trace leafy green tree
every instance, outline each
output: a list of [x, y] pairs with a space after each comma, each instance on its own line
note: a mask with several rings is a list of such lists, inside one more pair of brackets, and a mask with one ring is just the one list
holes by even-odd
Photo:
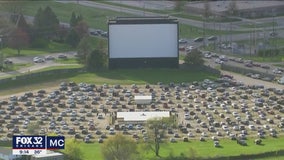
[[265, 54], [265, 50], [259, 50], [258, 52], [258, 56], [263, 57], [264, 57]]
[[70, 27], [75, 27], [77, 22], [76, 15], [74, 11], [73, 11], [71, 16], [69, 24], [70, 24]]
[[80, 39], [89, 34], [88, 28], [89, 30], [88, 24], [84, 21], [79, 21], [75, 27], [75, 29], [77, 33], [80, 38]]
[[138, 156], [137, 151], [137, 143], [133, 140], [127, 137], [120, 134], [118, 134], [114, 136], [109, 138], [103, 145], [101, 149], [105, 160], [133, 160], [137, 159]]
[[66, 43], [72, 46], [72, 47], [76, 48], [79, 42], [80, 42], [80, 38], [76, 31], [74, 30], [76, 29], [71, 29], [66, 38]]
[[74, 138], [70, 139], [67, 139], [65, 142], [65, 146], [64, 153], [66, 154], [66, 158], [69, 160], [83, 160], [84, 158], [83, 152], [80, 147], [80, 142], [78, 141]]
[[161, 156], [159, 155], [160, 147], [160, 143], [163, 141], [160, 139], [164, 138], [164, 134], [165, 130], [169, 127], [173, 127], [175, 123], [174, 118], [175, 117], [168, 117], [170, 118], [162, 117], [164, 118], [154, 119], [148, 120], [146, 124], [148, 135], [149, 133], [149, 138], [145, 146], [145, 149], [149, 149], [154, 152], [156, 156]]
[[96, 49], [91, 52], [91, 53], [87, 55], [86, 68], [86, 69], [90, 71], [99, 70], [106, 68], [107, 60], [107, 56], [104, 50], [100, 49]]
[[83, 20], [83, 16], [80, 14], [81, 15], [76, 15], [75, 12], [72, 12], [72, 14], [70, 20], [70, 27], [75, 27], [78, 23], [79, 22]]
[[59, 43], [60, 42], [64, 42], [64, 41], [68, 34], [69, 30], [70, 29], [64, 26], [65, 25], [61, 25], [60, 24], [59, 29], [57, 33]]
[[33, 24], [36, 28], [40, 28], [43, 24], [44, 23], [43, 20], [44, 22], [43, 17], [43, 11], [41, 7], [37, 10], [37, 11], [36, 15], [34, 17]]
[[91, 42], [91, 40], [89, 36], [84, 36], [80, 41], [80, 43], [78, 45], [77, 50], [79, 62], [83, 64], [86, 64], [88, 55], [91, 54], [92, 51], [94, 47], [92, 46], [94, 46]]
[[36, 33], [37, 31], [37, 36], [39, 36], [50, 40], [55, 38], [58, 30], [59, 28], [59, 20], [58, 20], [56, 15], [55, 14], [49, 6], [47, 6], [43, 11], [42, 8], [39, 8], [35, 16], [34, 21], [34, 26]]
[[40, 124], [38, 123], [30, 123], [29, 125], [28, 123], [27, 129], [27, 133], [31, 135], [37, 135], [38, 133], [39, 128], [40, 130]]
[[191, 50], [193, 51], [187, 53], [184, 59], [184, 62], [187, 64], [200, 65], [204, 64], [204, 59], [202, 58], [202, 54], [199, 50], [195, 49]]

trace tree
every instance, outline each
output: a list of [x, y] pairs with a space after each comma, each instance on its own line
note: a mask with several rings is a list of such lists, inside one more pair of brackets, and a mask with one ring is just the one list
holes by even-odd
[[75, 27], [75, 29], [77, 33], [80, 38], [80, 39], [89, 34], [88, 28], [89, 30], [87, 23], [84, 21], [79, 21]]
[[90, 71], [99, 70], [106, 68], [106, 64], [107, 56], [104, 50], [100, 49], [96, 49], [91, 52], [91, 53], [87, 55], [86, 68], [86, 69]]
[[146, 149], [148, 149], [152, 150], [155, 154], [157, 156], [159, 156], [160, 147], [160, 143], [163, 141], [161, 140], [164, 136], [165, 129], [166, 129], [169, 127], [173, 127], [175, 123], [174, 118], [175, 117], [164, 117], [162, 118], [157, 118], [148, 120], [146, 124], [148, 135], [149, 133], [149, 139], [146, 144]]
[[71, 18], [70, 21], [70, 27], [75, 27], [78, 23], [79, 22], [83, 20], [83, 16], [80, 14], [81, 15], [76, 15], [75, 12], [72, 12]]
[[204, 64], [204, 61], [202, 57], [202, 53], [198, 50], [197, 49], [193, 49], [192, 51], [187, 53], [184, 59], [184, 62], [187, 64], [200, 65]]
[[80, 42], [80, 38], [76, 31], [73, 29], [71, 29], [68, 34], [66, 38], [66, 43], [70, 45], [75, 48], [75, 46], [76, 48], [79, 42]]
[[56, 15], [55, 14], [49, 6], [47, 6], [43, 11], [42, 8], [39, 8], [35, 16], [34, 21], [34, 27], [37, 34], [38, 38], [42, 38], [49, 39], [49, 40], [54, 38], [55, 37], [56, 37], [57, 32], [59, 29], [59, 20], [58, 20]]
[[59, 20], [58, 20], [56, 15], [55, 14], [49, 6], [47, 6], [43, 12], [45, 20], [44, 22], [45, 26], [44, 27], [45, 29], [48, 33], [48, 39], [49, 39], [54, 36], [55, 36], [59, 27]]
[[203, 16], [205, 19], [206, 20], [210, 17], [211, 13], [211, 8], [209, 3], [208, 0], [205, 0], [204, 5], [204, 9]]
[[28, 123], [27, 129], [27, 133], [31, 135], [37, 135], [38, 133], [38, 131], [40, 127], [39, 123], [30, 123], [29, 125]]
[[[211, 9], [209, 2], [206, 0], [205, 0], [204, 5], [203, 20], [203, 38], [205, 39], [206, 34], [205, 32], [207, 24], [206, 26], [206, 24], [208, 20], [208, 18], [209, 18], [211, 14], [211, 10], [210, 7]], [[205, 40], [203, 40], [203, 44], [205, 47]]]
[[132, 160], [137, 159], [137, 145], [135, 141], [127, 137], [120, 134], [118, 134], [114, 136], [109, 138], [103, 145], [101, 149], [105, 160]]
[[87, 63], [87, 58], [90, 53], [91, 55], [91, 53], [93, 49], [93, 44], [92, 44], [89, 36], [84, 36], [81, 40], [79, 44], [78, 45], [77, 49], [78, 57], [80, 63], [85, 64]]
[[26, 32], [19, 28], [16, 28], [10, 35], [8, 41], [8, 46], [17, 50], [18, 51], [18, 55], [20, 55], [21, 48], [22, 50], [23, 48], [28, 46], [29, 44], [29, 37], [27, 33], [28, 32]]
[[65, 27], [67, 26], [61, 25], [60, 24], [59, 29], [57, 33], [59, 43], [60, 42], [64, 42], [64, 41], [68, 34], [69, 30], [69, 28]]
[[67, 139], [65, 142], [65, 146], [64, 153], [66, 154], [66, 158], [69, 160], [83, 160], [84, 158], [84, 156], [79, 144], [81, 142], [79, 142], [74, 138], [70, 139]]
[[69, 24], [70, 24], [70, 27], [75, 27], [77, 22], [76, 15], [74, 11], [73, 11], [71, 16]]

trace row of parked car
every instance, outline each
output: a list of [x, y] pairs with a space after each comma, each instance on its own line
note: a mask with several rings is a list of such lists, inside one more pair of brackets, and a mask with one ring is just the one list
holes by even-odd
[[[42, 63], [48, 60], [55, 60], [53, 59], [57, 58], [51, 55], [47, 55], [49, 56], [42, 57], [38, 57], [38, 56], [33, 58], [33, 62], [36, 63]], [[56, 57], [60, 59], [67, 59], [67, 56], [64, 54], [60, 54]]]
[[90, 35], [97, 36], [106, 37], [104, 38], [108, 37], [108, 32], [98, 29], [90, 31]]
[[[194, 42], [200, 42], [204, 41], [204, 37], [196, 37], [198, 38], [194, 38], [193, 41]], [[188, 42], [188, 40], [181, 38], [183, 39], [179, 39], [179, 44], [181, 45], [189, 43]], [[217, 37], [215, 36], [211, 36], [206, 39], [209, 41], [213, 41], [217, 40]]]
[[[182, 137], [207, 139], [213, 136], [220, 138], [236, 138], [236, 135], [241, 135], [243, 139], [249, 136], [257, 135], [260, 131], [262, 137], [269, 136], [273, 131], [273, 137], [283, 133], [284, 124], [283, 109], [284, 102], [283, 100], [284, 90], [272, 88], [267, 89], [262, 86], [247, 86], [241, 83], [236, 82], [228, 75], [223, 75], [220, 79], [213, 81], [207, 79], [201, 82], [164, 84], [160, 82], [156, 85], [129, 85], [125, 86], [115, 85], [111, 86], [106, 84], [100, 85], [81, 83], [77, 84], [73, 82], [67, 83], [61, 83], [59, 88], [49, 91], [42, 89], [35, 92], [27, 92], [22, 95], [9, 97], [0, 101], [0, 126], [2, 129], [1, 135], [8, 136], [15, 134], [25, 134], [29, 123], [38, 121], [41, 123], [40, 134], [45, 134], [49, 131], [59, 135], [74, 136], [87, 142], [93, 142], [95, 137], [98, 141], [115, 134], [119, 132], [137, 139], [147, 140], [147, 130], [143, 128], [143, 125], [135, 124], [119, 124], [119, 127], [113, 124], [109, 124], [108, 120], [113, 116], [115, 119], [115, 112], [120, 111], [170, 111], [173, 115], [177, 115], [178, 128], [168, 128], [168, 136], [172, 141], [181, 139]], [[143, 106], [136, 105], [133, 96], [142, 94], [147, 95], [152, 95], [153, 99], [152, 104]], [[6, 131], [4, 128], [10, 128]]]

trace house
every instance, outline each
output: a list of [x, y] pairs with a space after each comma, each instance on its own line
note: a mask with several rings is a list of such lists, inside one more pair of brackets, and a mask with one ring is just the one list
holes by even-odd
[[21, 155], [13, 155], [12, 153], [12, 149], [11, 148], [1, 147], [0, 148], [0, 159], [3, 160], [12, 160], [17, 159], [21, 157]]

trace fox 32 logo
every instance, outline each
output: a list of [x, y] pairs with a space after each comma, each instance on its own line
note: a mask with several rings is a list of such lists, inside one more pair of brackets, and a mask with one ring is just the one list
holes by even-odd
[[51, 149], [49, 150], [58, 149], [64, 149], [65, 143], [65, 138], [62, 136], [13, 136], [13, 149]]

